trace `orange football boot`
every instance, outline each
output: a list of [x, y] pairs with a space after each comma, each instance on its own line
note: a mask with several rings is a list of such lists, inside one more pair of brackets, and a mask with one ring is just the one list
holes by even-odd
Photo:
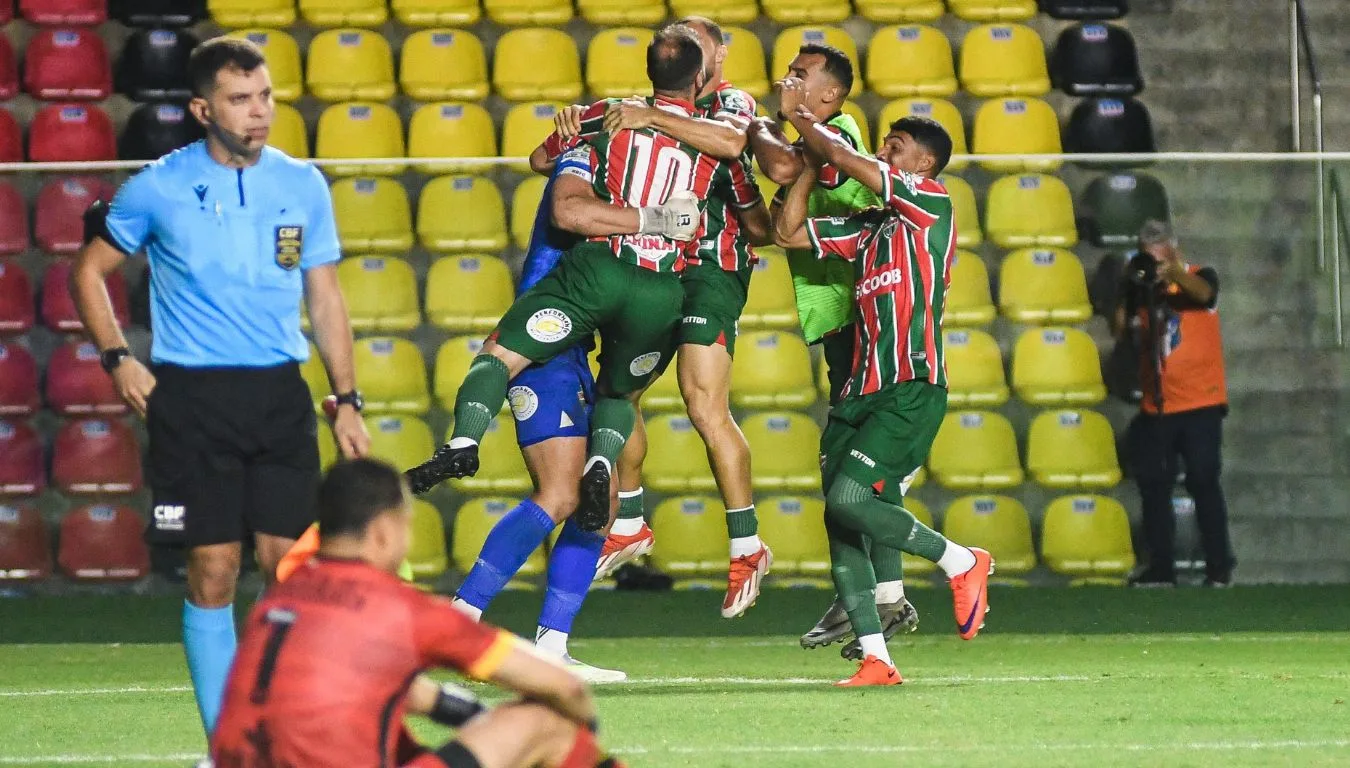
[[754, 605], [760, 593], [762, 578], [769, 573], [772, 563], [772, 553], [768, 546], [761, 544], [760, 550], [753, 554], [733, 558], [730, 563], [728, 575], [728, 588], [721, 610], [722, 618], [738, 618]]
[[594, 580], [599, 581], [611, 575], [622, 566], [651, 552], [654, 547], [654, 534], [648, 525], [644, 522], [638, 534], [622, 535], [611, 533], [606, 537], [598, 563]]
[[987, 589], [989, 577], [994, 571], [994, 561], [988, 551], [972, 546], [970, 550], [975, 557], [975, 565], [969, 570], [950, 579], [949, 583], [953, 593], [954, 610], [959, 636], [965, 640], [973, 639], [984, 625], [985, 615], [989, 609], [987, 597]]
[[837, 687], [891, 686], [903, 684], [903, 679], [895, 667], [872, 655], [868, 655], [860, 664], [858, 670], [852, 677], [833, 683]]

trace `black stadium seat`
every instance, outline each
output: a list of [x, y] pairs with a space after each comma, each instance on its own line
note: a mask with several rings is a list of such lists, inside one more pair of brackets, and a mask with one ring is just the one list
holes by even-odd
[[207, 17], [207, 0], [112, 0], [111, 9], [113, 17], [129, 26], [146, 27], [160, 26], [177, 27], [189, 26]]
[[191, 86], [187, 77], [187, 63], [189, 55], [198, 42], [194, 36], [182, 30], [158, 28], [139, 30], [129, 37], [123, 50], [117, 72], [117, 90], [138, 101], [169, 100], [188, 100], [191, 96]]
[[1072, 96], [1132, 96], [1144, 89], [1134, 37], [1127, 30], [1113, 25], [1097, 23], [1084, 23], [1065, 28], [1059, 36], [1050, 61], [1050, 72], [1053, 86]]
[[1105, 20], [1121, 18], [1127, 15], [1129, 10], [1128, 0], [1038, 0], [1040, 11], [1056, 19], [1071, 20]]
[[142, 160], [151, 161], [203, 137], [204, 132], [200, 125], [182, 105], [174, 103], [152, 103], [139, 106], [129, 118], [119, 143], [119, 158], [125, 160]]
[[[1065, 151], [1072, 153], [1155, 153], [1155, 140], [1149, 115], [1144, 105], [1132, 98], [1091, 98], [1082, 100], [1072, 111], [1064, 135]], [[1137, 163], [1117, 163], [1116, 167], [1129, 167]]]
[[1170, 205], [1166, 189], [1157, 179], [1149, 175], [1129, 173], [1115, 173], [1097, 177], [1090, 182], [1080, 197], [1078, 208], [1081, 220], [1085, 222], [1086, 235], [1092, 244], [1101, 247], [1129, 245], [1137, 242], [1137, 236], [1144, 222], [1150, 220], [1171, 221]]

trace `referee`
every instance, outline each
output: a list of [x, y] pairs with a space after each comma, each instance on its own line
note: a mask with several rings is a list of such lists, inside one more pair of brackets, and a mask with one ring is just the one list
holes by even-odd
[[[152, 543], [187, 547], [188, 593], [183, 612], [183, 643], [201, 717], [208, 735], [213, 731], [236, 642], [233, 605], [244, 537], [252, 533], [263, 574], [270, 582], [277, 562], [313, 520], [313, 504], [319, 476], [315, 413], [299, 368], [309, 351], [300, 327], [300, 301], [306, 300], [317, 345], [339, 404], [333, 429], [344, 457], [366, 454], [370, 442], [360, 416], [362, 398], [355, 388], [351, 329], [335, 272], [340, 250], [328, 186], [318, 169], [266, 145], [274, 114], [271, 80], [261, 50], [250, 42], [220, 37], [194, 49], [188, 65], [194, 96], [188, 106], [208, 137], [165, 156], [125, 181], [101, 220], [92, 216], [93, 237], [80, 255], [70, 283], [79, 312], [121, 397], [147, 420], [154, 515], [146, 536]], [[143, 249], [150, 263], [153, 339], [149, 369], [132, 356], [115, 320], [103, 278]]]

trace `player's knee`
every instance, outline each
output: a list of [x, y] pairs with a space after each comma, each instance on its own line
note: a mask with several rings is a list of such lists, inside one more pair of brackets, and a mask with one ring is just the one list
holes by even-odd
[[237, 557], [219, 553], [195, 553], [190, 557], [188, 585], [189, 599], [196, 605], [203, 607], [219, 607], [233, 602], [239, 569], [239, 561]]
[[732, 420], [726, 393], [696, 386], [686, 391], [685, 398], [690, 420], [701, 434], [723, 430], [731, 424]]
[[546, 752], [559, 753], [566, 750], [570, 743], [575, 730], [575, 725], [551, 709], [542, 705], [530, 702], [519, 702], [502, 706], [498, 708], [506, 732], [525, 734], [534, 742], [544, 747]]
[[560, 523], [567, 519], [576, 509], [580, 502], [579, 491], [574, 481], [569, 486], [543, 489], [534, 496], [535, 503], [542, 508], [555, 523]]

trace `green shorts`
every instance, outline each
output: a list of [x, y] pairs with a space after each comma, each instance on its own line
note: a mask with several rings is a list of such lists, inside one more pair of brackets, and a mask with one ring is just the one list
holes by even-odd
[[650, 271], [616, 259], [604, 243], [587, 243], [570, 250], [550, 273], [514, 301], [489, 339], [535, 362], [545, 362], [599, 331], [601, 337], [600, 370], [596, 388], [604, 396], [624, 396], [645, 388], [669, 363], [674, 351], [684, 297], [679, 274]]
[[832, 408], [821, 442], [823, 488], [827, 494], [840, 472], [859, 483], [882, 491], [890, 483], [899, 483], [903, 492], [926, 459], [946, 412], [947, 390], [924, 381], [912, 381], [888, 386], [872, 394], [845, 398]]
[[678, 343], [704, 346], [723, 345], [732, 357], [738, 330], [738, 322], [746, 302], [753, 266], [734, 272], [724, 270], [715, 263], [702, 262], [686, 268], [681, 277], [684, 294], [682, 312], [683, 316], [678, 335]]
[[854, 326], [851, 324], [823, 337], [820, 342], [823, 354], [823, 361], [826, 366], [827, 377], [829, 388], [829, 401], [831, 405], [837, 404], [845, 386], [852, 373], [854, 353], [856, 342], [856, 331]]

